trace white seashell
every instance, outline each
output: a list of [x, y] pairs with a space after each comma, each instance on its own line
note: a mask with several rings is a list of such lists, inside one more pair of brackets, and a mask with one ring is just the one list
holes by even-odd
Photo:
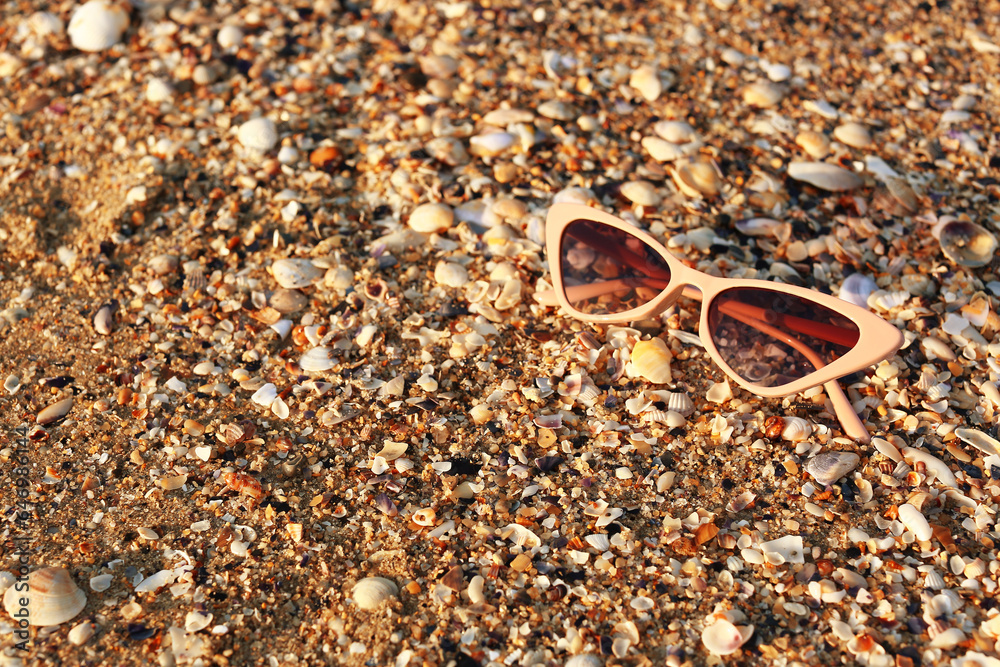
[[714, 655], [728, 655], [735, 652], [750, 639], [753, 633], [753, 626], [737, 626], [725, 619], [719, 619], [704, 628], [701, 635], [702, 644]]
[[954, 361], [957, 357], [956, 353], [943, 341], [933, 336], [929, 336], [922, 339], [920, 345], [924, 352], [930, 360], [939, 359], [943, 361]]
[[894, 462], [898, 463], [903, 460], [902, 454], [899, 451], [893, 444], [882, 438], [872, 438], [872, 443], [879, 452]]
[[780, 437], [793, 442], [798, 442], [807, 439], [812, 433], [813, 429], [812, 424], [803, 418], [795, 417], [787, 417], [783, 419], [785, 423]]
[[91, 0], [75, 10], [71, 18], [67, 32], [74, 47], [82, 51], [97, 52], [108, 49], [119, 42], [129, 23], [127, 5], [99, 0]]
[[459, 288], [466, 286], [469, 282], [469, 276], [465, 267], [455, 263], [441, 260], [435, 267], [434, 276], [436, 282], [441, 285]]
[[655, 101], [660, 95], [663, 89], [658, 73], [655, 67], [647, 64], [637, 68], [630, 74], [629, 85], [636, 90], [648, 101]]
[[655, 607], [655, 601], [648, 597], [644, 596], [637, 596], [630, 601], [630, 607], [638, 611], [649, 611]]
[[322, 346], [309, 349], [299, 360], [299, 365], [305, 372], [320, 372], [329, 370], [333, 368], [335, 363], [331, 357], [335, 352], [333, 348]]
[[910, 293], [906, 291], [893, 291], [877, 290], [868, 296], [867, 306], [883, 312], [890, 311], [895, 308], [905, 305], [910, 298]]
[[928, 541], [932, 538], [933, 534], [932, 528], [927, 520], [917, 508], [910, 504], [906, 503], [898, 507], [898, 513], [899, 519], [907, 529], [914, 533], [917, 539], [921, 541]]
[[397, 585], [391, 580], [379, 577], [368, 577], [358, 582], [354, 587], [351, 595], [355, 603], [362, 609], [369, 610], [376, 609], [390, 598], [398, 595], [399, 590]]
[[946, 630], [934, 636], [929, 645], [932, 648], [939, 648], [947, 650], [953, 648], [965, 640], [965, 635], [961, 629], [953, 627]]
[[849, 122], [834, 128], [833, 137], [842, 143], [855, 148], [864, 148], [869, 147], [872, 143], [872, 139], [868, 130], [864, 125], [854, 122]]
[[671, 162], [690, 155], [697, 152], [697, 147], [700, 147], [700, 142], [692, 142], [688, 144], [676, 144], [657, 137], [646, 137], [641, 140], [641, 145], [650, 155], [654, 159], [660, 162]]
[[463, 144], [456, 137], [438, 137], [429, 141], [425, 146], [425, 151], [436, 160], [450, 166], [456, 166], [469, 163], [469, 156]]
[[446, 79], [452, 77], [458, 70], [459, 64], [457, 60], [451, 56], [432, 54], [418, 59], [421, 71], [427, 76], [431, 78]]
[[647, 181], [640, 180], [626, 182], [621, 185], [620, 191], [623, 196], [634, 204], [651, 207], [660, 204], [661, 198], [655, 187]]
[[4, 389], [10, 394], [15, 394], [19, 390], [21, 386], [21, 382], [19, 376], [10, 373], [7, 377], [4, 383]]
[[590, 534], [585, 537], [585, 540], [600, 553], [603, 553], [608, 551], [610, 547], [610, 542], [608, 536], [605, 534]]
[[475, 406], [469, 410], [469, 414], [475, 424], [480, 425], [489, 421], [493, 415], [493, 411], [484, 403]]
[[138, 534], [144, 539], [149, 540], [155, 540], [159, 539], [159, 535], [154, 531], [146, 527], [139, 527], [137, 530]]
[[309, 259], [279, 259], [272, 264], [271, 271], [276, 281], [282, 288], [291, 289], [297, 289], [307, 287], [324, 277], [325, 271], [315, 265]]
[[827, 136], [819, 132], [808, 130], [799, 133], [795, 139], [795, 143], [799, 146], [811, 157], [817, 160], [821, 160], [825, 158], [830, 154], [831, 148], [831, 142]]
[[238, 26], [232, 25], [226, 25], [219, 29], [216, 39], [218, 44], [226, 51], [239, 47], [242, 43], [244, 39], [244, 33]]
[[537, 108], [537, 113], [542, 116], [549, 119], [565, 121], [572, 120], [578, 116], [577, 110], [567, 103], [556, 100], [551, 100], [541, 104]]
[[137, 593], [152, 593], [162, 588], [171, 584], [175, 580], [176, 576], [173, 570], [161, 570], [142, 580], [133, 590]]
[[[13, 618], [20, 619], [13, 614], [20, 613], [24, 605], [28, 608], [27, 621], [29, 625], [40, 626], [58, 625], [71, 619], [80, 613], [86, 605], [87, 599], [85, 594], [76, 584], [67, 570], [63, 568], [50, 567], [36, 570], [28, 575], [27, 590], [17, 590], [20, 586], [11, 586], [4, 594], [4, 608]], [[20, 604], [26, 598], [27, 605]]]
[[203, 614], [196, 611], [192, 611], [187, 614], [185, 618], [185, 628], [186, 632], [193, 633], [198, 632], [208, 626], [213, 618], [213, 614]]
[[749, 236], [772, 236], [778, 233], [778, 231], [785, 223], [769, 218], [752, 218], [735, 222], [736, 229], [743, 234]]
[[110, 586], [113, 580], [113, 574], [103, 574], [92, 577], [89, 582], [91, 589], [96, 592], [102, 592], [107, 590]]
[[690, 124], [684, 121], [668, 120], [657, 122], [653, 128], [654, 132], [663, 139], [674, 144], [682, 144], [700, 140], [698, 134]]
[[685, 417], [694, 412], [694, 402], [687, 393], [681, 392], [654, 391], [648, 393], [664, 403], [667, 411], [673, 411]]
[[290, 413], [288, 406], [282, 398], [276, 397], [270, 406], [271, 411], [278, 419], [287, 419]]
[[108, 335], [111, 333], [113, 324], [113, 308], [109, 305], [103, 305], [95, 314], [93, 322], [95, 331], [101, 335]]
[[564, 667], [603, 667], [604, 663], [603, 659], [597, 655], [593, 654], [578, 654], [570, 658], [564, 663]]
[[928, 472], [932, 472], [940, 483], [945, 486], [954, 488], [958, 488], [958, 483], [954, 475], [944, 462], [925, 451], [909, 447], [905, 447], [902, 452], [904, 459], [908, 464], [912, 465], [916, 462], [920, 462], [924, 464]]
[[147, 101], [156, 104], [170, 100], [173, 96], [174, 90], [168, 81], [162, 78], [154, 77], [148, 81], [145, 92]]
[[444, 231], [451, 227], [455, 218], [455, 214], [451, 207], [446, 204], [436, 203], [429, 203], [418, 206], [410, 215], [408, 222], [410, 228], [421, 233], [435, 233]]
[[269, 408], [277, 397], [277, 393], [276, 386], [272, 383], [267, 383], [262, 386], [251, 396], [251, 400], [265, 408]]
[[500, 127], [505, 127], [512, 124], [519, 123], [530, 123], [535, 119], [535, 114], [529, 110], [521, 109], [497, 109], [487, 113], [482, 119], [484, 123]]
[[949, 216], [944, 216], [939, 223], [932, 229], [933, 234], [939, 241], [942, 251], [948, 259], [958, 264], [968, 267], [980, 267], [989, 264], [994, 258], [998, 245], [997, 238], [989, 231], [976, 223], [966, 220], [958, 220]]
[[68, 640], [73, 644], [78, 646], [84, 644], [94, 635], [95, 629], [94, 623], [90, 621], [83, 621], [72, 628], [67, 635]]
[[850, 190], [862, 186], [864, 181], [860, 176], [839, 166], [823, 162], [791, 162], [788, 166], [787, 171], [788, 175], [795, 180], [805, 182], [824, 190], [836, 192]]
[[510, 309], [520, 303], [522, 284], [519, 279], [513, 278], [505, 281], [502, 290], [495, 300], [493, 305], [496, 309], [501, 311]]
[[752, 84], [746, 87], [743, 92], [743, 99], [746, 104], [761, 108], [767, 108], [775, 106], [784, 98], [786, 91], [783, 87], [771, 82], [760, 81]]
[[868, 308], [868, 298], [874, 291], [878, 289], [877, 284], [869, 277], [861, 273], [853, 273], [844, 280], [840, 288], [838, 295], [840, 299], [864, 308]]
[[714, 196], [721, 192], [723, 184], [718, 168], [712, 162], [698, 161], [689, 161], [681, 164], [671, 171], [672, 176], [675, 183], [682, 193], [689, 197], [696, 198], [703, 196]]
[[245, 122], [238, 127], [237, 137], [241, 145], [250, 150], [264, 153], [270, 150], [277, 144], [278, 138], [277, 128], [273, 120], [263, 117], [258, 117]]
[[56, 402], [41, 410], [36, 417], [36, 423], [40, 425], [45, 425], [51, 423], [64, 417], [69, 413], [74, 403], [74, 399], [71, 397]]
[[291, 320], [285, 319], [281, 319], [270, 326], [269, 328], [276, 332], [281, 339], [285, 339], [290, 332], [294, 324]]
[[636, 372], [648, 381], [659, 384], [670, 382], [672, 378], [671, 373], [670, 362], [673, 357], [662, 338], [654, 338], [649, 340], [637, 342], [631, 352], [630, 360]]
[[803, 541], [800, 536], [786, 536], [760, 544], [760, 548], [766, 558], [773, 555], [777, 555], [783, 558], [782, 563], [804, 563], [804, 552]]
[[366, 347], [371, 344], [371, 343], [378, 331], [378, 327], [373, 324], [362, 326], [355, 338], [355, 343], [360, 347]]
[[518, 138], [516, 135], [502, 131], [498, 131], [478, 135], [471, 137], [469, 141], [470, 145], [470, 152], [475, 155], [484, 156], [493, 156], [498, 155], [508, 150], [516, 143]]
[[721, 404], [733, 398], [732, 389], [727, 379], [722, 382], [714, 383], [706, 392], [706, 400], [715, 403]]
[[470, 582], [467, 590], [471, 604], [480, 604], [485, 601], [485, 596], [483, 592], [485, 580], [481, 575], [476, 575]]

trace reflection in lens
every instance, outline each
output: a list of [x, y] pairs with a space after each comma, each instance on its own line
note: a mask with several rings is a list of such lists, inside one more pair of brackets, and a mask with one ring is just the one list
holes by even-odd
[[759, 386], [778, 387], [800, 379], [844, 355], [858, 343], [859, 331], [858, 326], [835, 311], [808, 299], [770, 289], [741, 287], [723, 291], [710, 302], [708, 318], [711, 337], [724, 361], [743, 379]]
[[660, 294], [666, 287], [670, 278], [669, 267], [660, 254], [636, 237], [624, 231], [602, 223], [586, 220], [576, 220], [566, 227], [560, 245], [560, 263], [564, 288], [571, 305], [579, 311], [590, 314], [617, 314], [642, 306]]

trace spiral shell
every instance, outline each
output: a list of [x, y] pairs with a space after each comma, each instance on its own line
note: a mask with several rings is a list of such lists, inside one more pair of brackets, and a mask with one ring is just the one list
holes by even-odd
[[368, 577], [358, 582], [352, 590], [352, 597], [355, 603], [362, 609], [369, 610], [376, 609], [390, 598], [398, 595], [399, 590], [397, 585], [390, 580], [380, 577]]
[[29, 625], [44, 626], [58, 625], [67, 621], [78, 615], [86, 605], [87, 599], [85, 594], [76, 584], [67, 570], [63, 568], [50, 567], [37, 570], [29, 574], [26, 589], [22, 583], [16, 583], [6, 590], [3, 601], [5, 610], [14, 618], [21, 618], [13, 615], [22, 613], [21, 599], [28, 598], [28, 613], [27, 620]]

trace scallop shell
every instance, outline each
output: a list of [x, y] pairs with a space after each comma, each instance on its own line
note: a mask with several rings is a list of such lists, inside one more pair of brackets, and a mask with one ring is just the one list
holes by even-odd
[[351, 596], [359, 608], [369, 610], [376, 609], [389, 598], [397, 596], [399, 592], [398, 586], [391, 580], [379, 577], [368, 577], [358, 582], [354, 587]]
[[665, 404], [667, 411], [673, 411], [685, 417], [689, 416], [694, 411], [695, 407], [694, 403], [690, 396], [685, 392], [651, 391], [648, 396], [654, 397]]
[[631, 352], [631, 362], [636, 372], [648, 381], [659, 384], [670, 382], [672, 378], [671, 374], [670, 363], [672, 356], [664, 341], [660, 338], [653, 338], [649, 340], [637, 342]]
[[22, 613], [21, 599], [28, 598], [28, 624], [39, 626], [57, 625], [66, 622], [80, 613], [86, 605], [87, 601], [86, 595], [76, 584], [67, 570], [63, 568], [50, 567], [37, 570], [28, 575], [27, 590], [16, 590], [24, 586], [15, 585], [8, 588], [4, 596], [4, 608], [14, 618], [14, 614]]
[[788, 175], [795, 180], [807, 183], [821, 189], [834, 192], [850, 190], [862, 186], [864, 181], [858, 175], [839, 166], [823, 162], [791, 162], [788, 166], [787, 171]]
[[976, 223], [946, 217], [934, 229], [934, 235], [937, 237], [944, 255], [954, 262], [967, 267], [980, 267], [989, 264], [995, 255], [998, 245], [998, 241], [992, 233]]
[[300, 359], [299, 364], [303, 371], [310, 372], [317, 372], [329, 370], [336, 364], [331, 356], [334, 352], [333, 348], [321, 346], [308, 350]]
[[877, 284], [869, 277], [861, 273], [854, 273], [846, 278], [842, 284], [838, 295], [840, 299], [864, 308], [868, 308], [868, 299], [871, 294], [878, 289]]
[[99, 0], [91, 0], [75, 10], [71, 18], [67, 31], [73, 46], [81, 51], [96, 52], [108, 49], [119, 42], [129, 23], [127, 5]]
[[811, 435], [813, 428], [810, 422], [802, 418], [796, 417], [786, 417], [784, 420], [784, 427], [781, 433], [781, 437], [792, 442], [796, 442], [804, 440]]
[[599, 552], [603, 553], [609, 550], [610, 546], [610, 540], [606, 534], [590, 534], [585, 537], [586, 541]]
[[713, 655], [729, 655], [736, 651], [752, 637], [754, 626], [737, 626], [725, 619], [720, 619], [704, 628], [701, 638], [703, 644]]

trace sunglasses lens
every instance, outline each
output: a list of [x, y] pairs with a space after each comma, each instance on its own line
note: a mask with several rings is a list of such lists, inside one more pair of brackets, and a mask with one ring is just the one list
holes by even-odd
[[579, 311], [590, 314], [618, 314], [643, 306], [662, 292], [668, 285], [670, 278], [669, 266], [661, 255], [639, 238], [627, 232], [599, 222], [582, 219], [570, 223], [565, 229], [560, 245], [560, 264], [565, 293], [571, 305]]
[[856, 324], [836, 312], [809, 299], [769, 289], [740, 287], [722, 291], [710, 302], [708, 318], [711, 337], [721, 356], [734, 372], [748, 382], [765, 387], [779, 387], [801, 379], [844, 355], [857, 344], [860, 332]]

